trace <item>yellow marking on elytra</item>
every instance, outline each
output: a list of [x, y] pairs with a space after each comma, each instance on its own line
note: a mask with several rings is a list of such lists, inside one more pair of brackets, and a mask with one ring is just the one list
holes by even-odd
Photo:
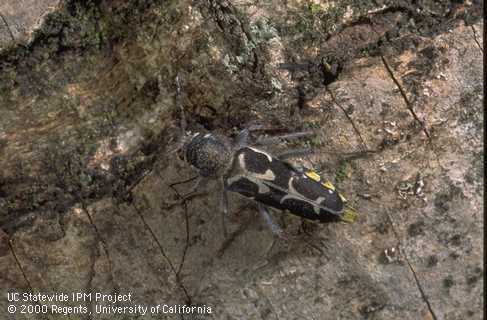
[[322, 185], [329, 189], [333, 190], [334, 191], [335, 191], [335, 187], [334, 186], [330, 181], [325, 181], [327, 182], [322, 183]]
[[347, 207], [347, 208], [344, 212], [341, 218], [342, 221], [350, 223], [354, 222], [358, 216], [356, 210], [351, 207]]
[[304, 174], [313, 180], [317, 182], [320, 182], [321, 178], [316, 172], [312, 171], [309, 171]]

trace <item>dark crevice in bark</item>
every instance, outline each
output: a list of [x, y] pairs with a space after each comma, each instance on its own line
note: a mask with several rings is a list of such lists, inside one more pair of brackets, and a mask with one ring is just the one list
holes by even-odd
[[425, 124], [419, 118], [415, 112], [412, 105], [409, 100], [404, 90], [394, 75], [394, 74], [388, 63], [383, 55], [381, 55], [381, 59], [389, 75], [399, 90], [402, 97], [409, 111], [413, 117], [420, 125], [423, 131], [430, 141], [432, 139], [431, 138], [430, 134], [425, 126]]
[[412, 273], [415, 280], [416, 285], [420, 293], [422, 298], [425, 302], [430, 313], [433, 319], [433, 320], [437, 320], [438, 319], [432, 308], [431, 304], [428, 299], [420, 282], [418, 276], [413, 267], [411, 263], [406, 255], [404, 255], [404, 257], [409, 268]]
[[484, 51], [482, 46], [478, 40], [477, 33], [474, 26], [473, 25], [469, 26], [471, 27], [473, 34], [474, 41], [475, 41], [479, 48], [482, 53], [482, 55]]
[[98, 240], [101, 244], [106, 255], [108, 264], [110, 279], [115, 286], [113, 275], [113, 271], [112, 266], [113, 266], [112, 262], [108, 248], [108, 245], [101, 235], [101, 234], [98, 229], [98, 228], [94, 222], [87, 208], [83, 206], [82, 209], [85, 213], [91, 225], [92, 226]]
[[[88, 281], [86, 289], [85, 289], [87, 293], [89, 293], [93, 292], [93, 281], [95, 277], [96, 273], [95, 269], [97, 250], [97, 248], [93, 248], [91, 256], [90, 254], [91, 261], [90, 270], [89, 268], [88, 277]], [[94, 314], [94, 302], [91, 298], [89, 304], [89, 306], [90, 314]], [[85, 319], [91, 319], [90, 315], [87, 315], [89, 314], [85, 315]]]
[[[21, 272], [24, 280], [26, 283], [29, 290], [33, 295], [34, 293], [34, 289], [26, 274], [26, 273], [14, 249], [13, 245], [13, 241], [9, 239], [8, 242], [9, 247], [13, 257], [17, 266]], [[41, 305], [38, 300], [33, 302], [38, 306], [42, 306]], [[47, 319], [45, 315], [41, 315], [40, 318], [43, 319]]]
[[[415, 280], [415, 284], [419, 291], [422, 299], [425, 303], [433, 319], [434, 320], [438, 319], [426, 294], [425, 293], [417, 274], [412, 264], [406, 254], [399, 249], [402, 256], [408, 265], [408, 267], [412, 274]], [[392, 230], [398, 244], [398, 248], [402, 248], [402, 243], [400, 239], [399, 235], [394, 225], [393, 219], [390, 214], [386, 211], [385, 213], [387, 217]]]
[[18, 267], [21, 272], [24, 279], [31, 293], [32, 291], [33, 293], [33, 288], [22, 266], [22, 265], [19, 260], [13, 246], [13, 241], [9, 239], [8, 242], [12, 255]]
[[353, 120], [344, 108], [337, 102], [333, 93], [327, 86], [326, 89], [328, 93], [329, 93], [331, 97], [333, 102], [344, 114], [353, 127], [355, 133], [359, 138], [361, 142], [362, 146], [362, 152], [368, 150], [368, 147], [360, 132], [358, 128]]
[[434, 144], [433, 139], [428, 130], [424, 122], [420, 120], [407, 96], [406, 92], [394, 75], [393, 71], [387, 61], [385, 57], [381, 54], [381, 59], [390, 77], [393, 81], [397, 87], [409, 111], [415, 120], [420, 126], [422, 130], [428, 139], [428, 142], [431, 147], [431, 150], [434, 156], [434, 159], [437, 165], [441, 166], [440, 158]]

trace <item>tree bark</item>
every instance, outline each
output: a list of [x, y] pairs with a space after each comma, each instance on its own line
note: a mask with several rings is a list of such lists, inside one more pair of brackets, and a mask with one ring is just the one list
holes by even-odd
[[[483, 48], [481, 6], [479, 1], [374, 1], [158, 1], [18, 1], [6, 0], [0, 6], [0, 289], [3, 298], [10, 292], [131, 294], [131, 301], [116, 302], [115, 306], [195, 305], [212, 309], [202, 318], [229, 319], [481, 319], [483, 302], [482, 233], [483, 182], [482, 105]], [[288, 242], [275, 241], [251, 202], [231, 194], [226, 239], [223, 234], [219, 210], [218, 183], [209, 183], [206, 194], [169, 209], [164, 204], [190, 190], [189, 184], [171, 186], [196, 174], [171, 151], [179, 144], [181, 115], [176, 102], [176, 75], [181, 76], [181, 99], [191, 131], [203, 128], [230, 136], [256, 122], [272, 129], [271, 133], [314, 129], [316, 136], [293, 147], [311, 146], [315, 154], [295, 160], [331, 180], [360, 214], [356, 223], [317, 225], [277, 211], [273, 215], [291, 237]], [[56, 305], [87, 308], [69, 312], [73, 319], [112, 319], [115, 315], [98, 313], [99, 307], [110, 303], [98, 301], [94, 299], [63, 301]], [[29, 302], [50, 307], [45, 319], [58, 319], [67, 316], [52, 311], [52, 302]], [[9, 305], [21, 306], [2, 298], [0, 319], [9, 319]], [[176, 313], [157, 315], [148, 310], [145, 318], [181, 318]], [[17, 309], [15, 319], [39, 319], [39, 314], [21, 314]], [[273, 153], [291, 145], [281, 144], [268, 149]]]

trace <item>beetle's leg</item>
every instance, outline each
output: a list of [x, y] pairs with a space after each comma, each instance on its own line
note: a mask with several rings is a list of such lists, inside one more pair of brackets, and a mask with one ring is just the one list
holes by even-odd
[[227, 189], [224, 177], [222, 180], [222, 185], [221, 204], [220, 202], [221, 210], [221, 215], [222, 227], [224, 235], [226, 239], [228, 234], [226, 227], [225, 218], [228, 214], [228, 202]]
[[[184, 142], [184, 138], [186, 134], [187, 125], [187, 121], [183, 104], [182, 99], [181, 80], [181, 76], [179, 71], [175, 78], [176, 95], [175, 96], [175, 103], [180, 112], [180, 128], [181, 132], [180, 135], [175, 143], [176, 147], [168, 151], [168, 154], [173, 154], [179, 151], [183, 148]], [[162, 76], [159, 72], [158, 79], [159, 92], [164, 92]]]
[[250, 134], [250, 132], [254, 131], [258, 131], [263, 129], [266, 128], [262, 125], [252, 125], [240, 131], [236, 138], [236, 145], [241, 148], [247, 146]]
[[284, 232], [273, 220], [268, 210], [264, 205], [260, 204], [258, 204], [258, 209], [260, 213], [263, 217], [266, 223], [269, 227], [274, 236], [278, 237], [279, 238], [287, 240], [287, 238]]
[[201, 193], [196, 193], [197, 190], [205, 186], [209, 179], [208, 178], [199, 176], [196, 181], [195, 183], [187, 193], [183, 195], [178, 199], [176, 200], [172, 200], [165, 202], [165, 207], [168, 208], [172, 207], [176, 205], [180, 205], [190, 198], [192, 198], [198, 195], [203, 194]]
[[187, 126], [187, 121], [185, 115], [185, 111], [182, 103], [181, 90], [180, 77], [181, 79], [180, 73], [178, 72], [175, 78], [176, 90], [176, 105], [180, 110], [181, 116], [180, 127], [181, 125], [182, 137], [185, 134]]
[[259, 137], [259, 139], [257, 139], [256, 144], [263, 145], [267, 145], [277, 143], [283, 140], [288, 140], [295, 139], [312, 136], [316, 134], [312, 131], [302, 131], [300, 132], [296, 132], [277, 136], [269, 137]]
[[199, 176], [197, 179], [197, 180], [193, 186], [191, 188], [183, 197], [184, 198], [188, 197], [189, 195], [193, 194], [199, 189], [205, 186], [209, 180], [208, 178]]
[[244, 130], [240, 131], [235, 140], [237, 147], [242, 148], [248, 145], [248, 143], [250, 131], [249, 129], [242, 129]]
[[185, 184], [192, 181], [196, 180], [197, 182], [197, 180], [200, 176], [198, 175], [196, 175], [188, 179], [179, 181], [177, 182], [175, 182], [169, 185], [172, 188], [177, 185], [184, 184]]
[[309, 155], [313, 153], [314, 151], [310, 148], [305, 148], [301, 149], [295, 149], [287, 150], [283, 152], [277, 154], [276, 157], [281, 160], [285, 160], [286, 159], [300, 157]]

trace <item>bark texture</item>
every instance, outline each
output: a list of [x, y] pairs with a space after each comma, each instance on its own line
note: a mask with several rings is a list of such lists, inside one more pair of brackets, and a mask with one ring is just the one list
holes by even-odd
[[[213, 313], [199, 316], [208, 319], [481, 319], [483, 306], [483, 143], [483, 66], [482, 9], [479, 1], [283, 1], [203, 0], [199, 1], [5, 0], [0, 4], [0, 289], [0, 319], [9, 319], [7, 292], [57, 293], [88, 292], [132, 294], [132, 302], [117, 302], [116, 306], [171, 304], [203, 305], [211, 307]], [[355, 224], [316, 225], [276, 211], [274, 217], [293, 238], [277, 244], [252, 203], [235, 195], [230, 196], [229, 237], [224, 238], [219, 213], [218, 185], [210, 182], [207, 195], [195, 197], [184, 204], [167, 209], [166, 203], [189, 190], [189, 185], [170, 186], [195, 174], [170, 151], [178, 144], [180, 114], [175, 101], [177, 73], [181, 76], [182, 100], [191, 130], [203, 127], [229, 136], [255, 122], [279, 131], [316, 130], [316, 138], [271, 147], [269, 152], [288, 147], [310, 146], [317, 152], [294, 162], [316, 169], [339, 188], [360, 214]], [[138, 319], [135, 315], [96, 314], [96, 301], [77, 302], [70, 300], [63, 306], [85, 306], [90, 314], [70, 314], [71, 319]], [[14, 319], [65, 319], [67, 314], [17, 314]], [[187, 319], [187, 314], [147, 314], [139, 319]]]

